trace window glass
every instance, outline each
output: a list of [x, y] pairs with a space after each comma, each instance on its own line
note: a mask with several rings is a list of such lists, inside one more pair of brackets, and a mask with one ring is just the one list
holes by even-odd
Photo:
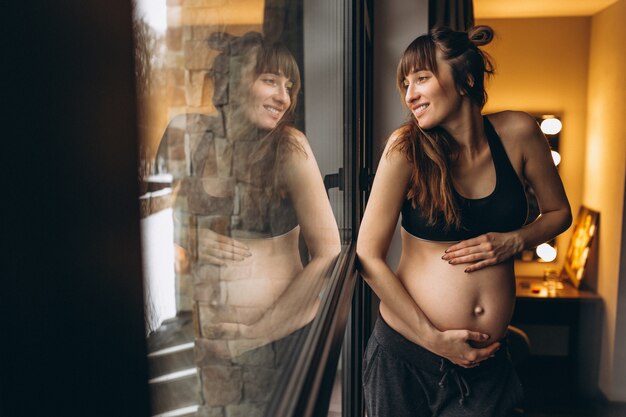
[[346, 155], [344, 96], [344, 23], [342, 2], [305, 0], [137, 0], [134, 19], [141, 156], [140, 169], [146, 324], [153, 415], [262, 416], [282, 378], [293, 355], [297, 354], [316, 316], [340, 247], [350, 239], [350, 205], [342, 186], [350, 181], [343, 168]]

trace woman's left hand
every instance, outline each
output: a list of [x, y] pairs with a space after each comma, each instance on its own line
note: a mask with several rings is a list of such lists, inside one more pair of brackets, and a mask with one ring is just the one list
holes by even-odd
[[501, 233], [490, 232], [471, 239], [465, 240], [455, 244], [448, 248], [442, 258], [453, 265], [468, 263], [472, 264], [465, 269], [465, 272], [472, 272], [504, 261], [523, 249], [521, 240], [515, 232]]
[[198, 241], [197, 248], [199, 261], [219, 266], [228, 266], [227, 261], [241, 261], [252, 255], [247, 246], [240, 242], [227, 236], [222, 235], [207, 228], [198, 228], [198, 233], [197, 237]]

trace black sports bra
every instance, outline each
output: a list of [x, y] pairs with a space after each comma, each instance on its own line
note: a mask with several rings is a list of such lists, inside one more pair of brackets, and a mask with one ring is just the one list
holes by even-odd
[[405, 230], [416, 237], [427, 240], [436, 241], [457, 241], [471, 238], [489, 232], [505, 232], [519, 229], [525, 222], [527, 217], [528, 205], [524, 188], [511, 163], [499, 137], [485, 115], [483, 120], [496, 174], [496, 183], [495, 188], [491, 194], [485, 197], [477, 199], [468, 199], [463, 197], [453, 188], [453, 192], [460, 210], [461, 220], [461, 226], [458, 230], [452, 226], [446, 229], [443, 214], [439, 214], [435, 225], [428, 225], [426, 217], [422, 215], [419, 207], [414, 209], [410, 200], [405, 200], [402, 207], [402, 225]]

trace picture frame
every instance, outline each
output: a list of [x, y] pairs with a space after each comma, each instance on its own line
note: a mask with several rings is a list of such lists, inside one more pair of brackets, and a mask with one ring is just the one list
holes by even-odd
[[583, 205], [580, 209], [576, 218], [573, 231], [566, 255], [561, 273], [562, 277], [569, 279], [576, 288], [580, 287], [581, 283], [589, 271], [589, 260], [594, 257], [594, 246], [597, 239], [600, 213]]

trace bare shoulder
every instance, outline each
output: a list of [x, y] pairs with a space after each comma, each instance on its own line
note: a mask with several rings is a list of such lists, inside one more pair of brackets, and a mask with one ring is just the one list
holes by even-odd
[[311, 148], [308, 140], [304, 133], [297, 129], [292, 127], [285, 127], [283, 134], [280, 154], [281, 162], [279, 166], [281, 180], [288, 190], [296, 192], [304, 187], [317, 187], [321, 182], [321, 174], [315, 157]]
[[408, 165], [410, 164], [408, 156], [409, 148], [409, 142], [411, 138], [406, 137], [406, 133], [402, 127], [395, 130], [388, 138], [383, 151], [382, 158], [389, 162], [402, 164], [403, 165]]
[[296, 141], [301, 144], [307, 144], [308, 146], [308, 140], [303, 132], [302, 132], [298, 129], [292, 126], [288, 126], [286, 127], [285, 128], [285, 132], [292, 140]]
[[396, 128], [398, 129], [394, 130], [387, 140], [386, 144], [385, 149], [389, 149], [394, 147], [394, 144], [396, 144], [400, 141], [404, 139], [402, 139], [404, 133], [402, 128]]
[[[501, 139], [504, 146], [508, 153], [514, 157], [510, 159], [517, 161], [521, 159], [523, 165], [527, 161], [532, 159], [537, 160], [543, 160], [550, 159], [550, 149], [546, 138], [534, 118], [527, 113], [518, 111], [506, 111], [487, 116], [488, 117]], [[514, 163], [515, 167], [519, 166]]]
[[289, 146], [289, 150], [288, 154], [290, 158], [304, 158], [304, 159], [308, 158], [313, 157], [313, 153], [308, 140], [304, 133], [294, 127], [289, 126], [285, 128], [285, 133], [287, 137], [287, 141]]
[[507, 142], [514, 141], [522, 141], [531, 140], [539, 135], [541, 137], [541, 132], [537, 123], [533, 117], [526, 112], [509, 110], [487, 115], [487, 117], [502, 140]]
[[409, 148], [407, 148], [407, 139], [400, 129], [393, 132], [388, 139], [382, 152], [374, 179], [374, 187], [377, 184], [386, 184], [382, 187], [388, 190], [397, 186], [404, 191], [413, 171], [413, 164], [408, 156]]

